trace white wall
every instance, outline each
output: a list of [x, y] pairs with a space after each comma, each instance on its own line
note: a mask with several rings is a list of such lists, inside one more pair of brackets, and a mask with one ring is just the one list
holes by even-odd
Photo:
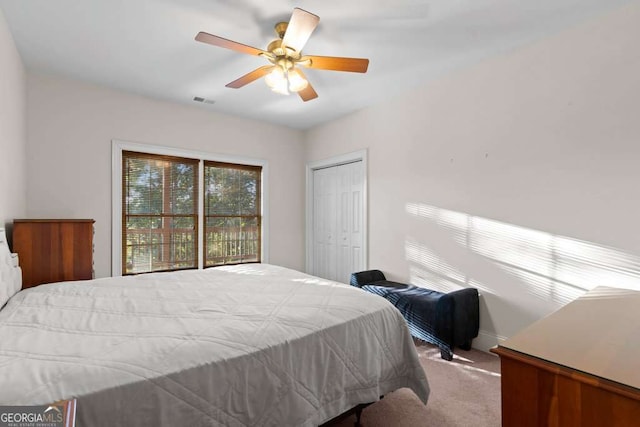
[[25, 71], [20, 57], [6, 23], [2, 10], [0, 8], [0, 227], [9, 227], [14, 218], [24, 217], [26, 213], [26, 166], [25, 162], [26, 148], [26, 104]]
[[96, 277], [109, 276], [111, 263], [111, 140], [116, 139], [216, 153], [267, 159], [269, 165], [269, 204], [270, 262], [298, 269], [304, 269], [304, 181], [304, 149], [301, 132], [260, 122], [213, 113], [198, 108], [162, 102], [63, 78], [29, 73], [27, 114], [29, 179], [27, 186], [29, 217], [80, 218], [95, 218], [95, 251], [94, 258]]
[[490, 59], [462, 72], [442, 78], [401, 97], [315, 129], [307, 134], [307, 162], [365, 148], [369, 149], [370, 268], [379, 268], [394, 279], [446, 290], [467, 286], [481, 287], [481, 336], [475, 345], [484, 349], [496, 343], [496, 336], [507, 337], [598, 284], [637, 287], [640, 273], [640, 48], [640, 6], [638, 2], [623, 9], [501, 57]]

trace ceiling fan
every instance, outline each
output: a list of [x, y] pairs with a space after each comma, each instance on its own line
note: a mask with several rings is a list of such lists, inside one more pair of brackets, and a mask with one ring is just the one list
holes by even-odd
[[318, 96], [299, 66], [316, 69], [365, 73], [369, 63], [369, 59], [302, 55], [302, 49], [320, 21], [318, 16], [299, 8], [295, 8], [289, 21], [276, 24], [275, 28], [278, 38], [270, 43], [266, 50], [259, 49], [204, 32], [199, 32], [195, 38], [197, 41], [251, 55], [261, 56], [267, 59], [271, 64], [260, 67], [227, 84], [226, 87], [238, 89], [264, 76], [265, 82], [275, 92], [287, 95], [292, 92], [297, 92], [304, 102], [317, 98]]

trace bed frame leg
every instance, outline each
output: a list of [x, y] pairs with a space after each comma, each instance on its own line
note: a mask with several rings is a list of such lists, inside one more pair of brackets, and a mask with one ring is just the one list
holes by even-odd
[[355, 411], [356, 419], [354, 426], [355, 427], [361, 427], [361, 423], [360, 422], [363, 409], [363, 407], [362, 406], [358, 406]]

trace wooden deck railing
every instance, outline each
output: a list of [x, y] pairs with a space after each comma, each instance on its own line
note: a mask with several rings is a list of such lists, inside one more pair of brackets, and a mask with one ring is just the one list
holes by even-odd
[[[165, 229], [157, 229], [145, 230], [138, 233], [134, 230], [127, 230], [126, 264], [128, 273], [135, 273], [145, 271], [157, 271], [181, 268], [197, 268], [197, 235], [195, 230], [190, 228], [173, 228]], [[247, 227], [208, 227], [205, 231], [205, 266], [209, 266], [247, 262], [258, 262], [260, 258], [260, 229], [256, 225]]]

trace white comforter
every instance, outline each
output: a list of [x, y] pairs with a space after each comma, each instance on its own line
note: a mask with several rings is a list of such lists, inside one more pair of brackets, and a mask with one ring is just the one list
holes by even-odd
[[201, 270], [44, 285], [17, 293], [0, 312], [0, 405], [42, 404], [77, 397], [79, 426], [286, 426], [310, 426], [319, 424], [360, 403], [375, 401], [380, 396], [402, 387], [411, 387], [425, 404], [430, 390], [406, 326], [399, 312], [384, 299], [351, 287], [275, 266], [254, 264]]

